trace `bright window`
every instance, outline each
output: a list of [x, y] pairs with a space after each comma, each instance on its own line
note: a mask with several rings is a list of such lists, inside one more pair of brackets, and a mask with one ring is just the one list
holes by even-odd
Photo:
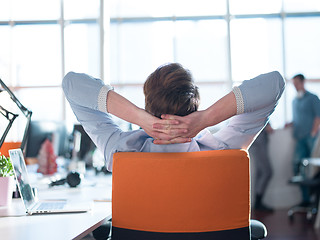
[[285, 24], [285, 30], [286, 66], [288, 76], [291, 77], [297, 73], [301, 73], [305, 74], [306, 78], [313, 79], [319, 79], [320, 77], [320, 17], [298, 18], [295, 17], [286, 19]]
[[[55, 20], [59, 19], [60, 15], [60, 1], [54, 0], [27, 0], [29, 1], [23, 0], [11, 0], [9, 1], [1, 1], [4, 2], [11, 2], [11, 6], [8, 7], [8, 9], [11, 9], [11, 20]], [[8, 6], [9, 4], [4, 3], [5, 6]]]
[[234, 80], [239, 81], [245, 80], [266, 72], [277, 70], [281, 72], [283, 68], [282, 63], [282, 48], [281, 25], [280, 19], [251, 18], [249, 19], [236, 19], [231, 21], [231, 47], [232, 75]]
[[236, 0], [229, 0], [230, 4], [230, 13], [233, 14], [262, 14], [279, 13], [281, 10], [282, 2], [278, 0], [240, 0], [242, 1]]
[[59, 85], [61, 82], [61, 46], [59, 26], [55, 24], [40, 24], [38, 25], [18, 25], [13, 28], [12, 57], [11, 67], [12, 67], [16, 70], [14, 71], [16, 84], [20, 86], [38, 86]]
[[[65, 27], [65, 72], [73, 71], [78, 72], [84, 72], [93, 76], [99, 76], [100, 72], [99, 57], [100, 48], [99, 27], [97, 23], [81, 23], [77, 24], [70, 24]], [[61, 82], [61, 78], [59, 81]]]
[[283, 0], [284, 4], [284, 10], [287, 12], [319, 12], [320, 10], [320, 1], [318, 0]]
[[188, 20], [190, 21], [176, 21], [176, 42], [175, 44], [176, 48], [175, 52], [176, 56], [175, 61], [176, 61], [184, 65], [192, 71], [194, 79], [199, 82], [224, 81], [228, 81], [228, 59], [227, 36], [226, 22], [223, 20], [204, 20], [194, 21]]
[[[69, 125], [76, 121], [61, 91], [61, 80], [68, 71], [84, 72], [112, 83], [117, 90], [140, 107], [144, 107], [144, 98], [141, 87], [148, 75], [160, 65], [169, 62], [179, 62], [191, 71], [200, 90], [202, 109], [207, 107], [242, 81], [268, 71], [279, 70], [287, 80], [297, 73], [303, 73], [307, 78], [307, 88], [320, 95], [320, 44], [320, 6], [318, 0], [214, 0], [165, 0], [161, 1], [139, 0], [45, 0], [14, 0], [0, 2], [0, 78], [14, 90], [20, 101], [34, 112], [33, 119], [65, 120]], [[291, 102], [296, 93], [293, 87], [289, 82], [285, 93], [271, 119], [274, 127], [281, 127], [291, 119]], [[99, 8], [104, 4], [104, 9]], [[104, 28], [99, 24], [104, 23]], [[47, 100], [38, 101], [43, 98]]]
[[198, 1], [190, 0], [164, 0], [160, 1], [140, 0], [112, 0], [111, 3], [111, 9], [110, 11], [111, 17], [160, 17], [183, 16], [201, 16], [220, 15], [226, 13], [226, 0], [196, 0]]

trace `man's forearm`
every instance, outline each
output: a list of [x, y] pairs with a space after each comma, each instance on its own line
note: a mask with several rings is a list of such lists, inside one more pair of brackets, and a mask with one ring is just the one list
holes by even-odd
[[112, 114], [126, 121], [131, 123], [138, 124], [138, 119], [139, 115], [138, 113], [140, 109], [135, 105], [128, 100], [112, 90], [108, 92], [108, 93], [106, 101], [107, 101], [107, 111]]
[[226, 95], [211, 106], [206, 110], [205, 111], [205, 124], [204, 129], [206, 127], [213, 126], [237, 114], [237, 105], [235, 96], [233, 92], [230, 92], [230, 93]]

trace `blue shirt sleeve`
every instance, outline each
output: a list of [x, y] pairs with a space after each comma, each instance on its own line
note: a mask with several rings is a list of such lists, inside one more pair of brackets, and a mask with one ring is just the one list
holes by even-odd
[[[113, 153], [122, 148], [131, 151], [135, 151], [140, 148], [143, 141], [139, 141], [136, 136], [133, 141], [131, 135], [135, 132], [134, 131], [126, 132], [122, 131], [112, 119], [111, 115], [105, 112], [99, 111], [98, 97], [101, 89], [103, 89], [106, 85], [100, 80], [84, 74], [69, 72], [64, 78], [62, 84], [63, 90], [68, 101], [76, 117], [97, 147], [104, 155], [108, 170], [112, 171], [112, 161]], [[142, 131], [140, 135], [145, 134]], [[135, 135], [139, 137], [139, 133]]]
[[243, 113], [235, 116], [230, 119], [227, 126], [223, 128], [214, 135], [214, 137], [221, 141], [230, 149], [248, 149], [255, 138], [264, 127], [268, 121], [270, 116], [276, 107], [285, 87], [285, 82], [281, 75], [277, 72], [270, 72], [272, 73], [262, 74], [250, 80], [244, 81], [239, 87], [241, 94], [240, 98], [236, 96], [237, 102], [237, 106], [243, 104]]
[[312, 105], [314, 113], [316, 117], [320, 117], [320, 101], [319, 99], [315, 94], [313, 98], [313, 103]]

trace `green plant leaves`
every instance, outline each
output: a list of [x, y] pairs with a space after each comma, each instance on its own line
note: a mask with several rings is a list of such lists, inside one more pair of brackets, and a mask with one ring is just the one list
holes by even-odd
[[13, 168], [13, 167], [9, 158], [5, 157], [5, 156], [0, 154], [0, 177], [5, 177], [12, 176], [14, 175]]

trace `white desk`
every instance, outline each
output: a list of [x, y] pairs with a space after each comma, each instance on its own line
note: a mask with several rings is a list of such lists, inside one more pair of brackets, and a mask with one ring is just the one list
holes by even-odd
[[[4, 240], [18, 240], [22, 239], [27, 240], [60, 240], [81, 239], [102, 224], [104, 220], [111, 217], [111, 175], [106, 176], [100, 176], [94, 179], [87, 181], [83, 181], [79, 187], [72, 189], [68, 187], [57, 186], [50, 189], [39, 189], [39, 199], [67, 199], [73, 201], [102, 200], [107, 200], [103, 202], [94, 201], [94, 206], [92, 211], [84, 213], [45, 214], [28, 216], [25, 214], [21, 199], [14, 199], [9, 208], [0, 207], [0, 238]], [[8, 218], [2, 215], [10, 215]]]

